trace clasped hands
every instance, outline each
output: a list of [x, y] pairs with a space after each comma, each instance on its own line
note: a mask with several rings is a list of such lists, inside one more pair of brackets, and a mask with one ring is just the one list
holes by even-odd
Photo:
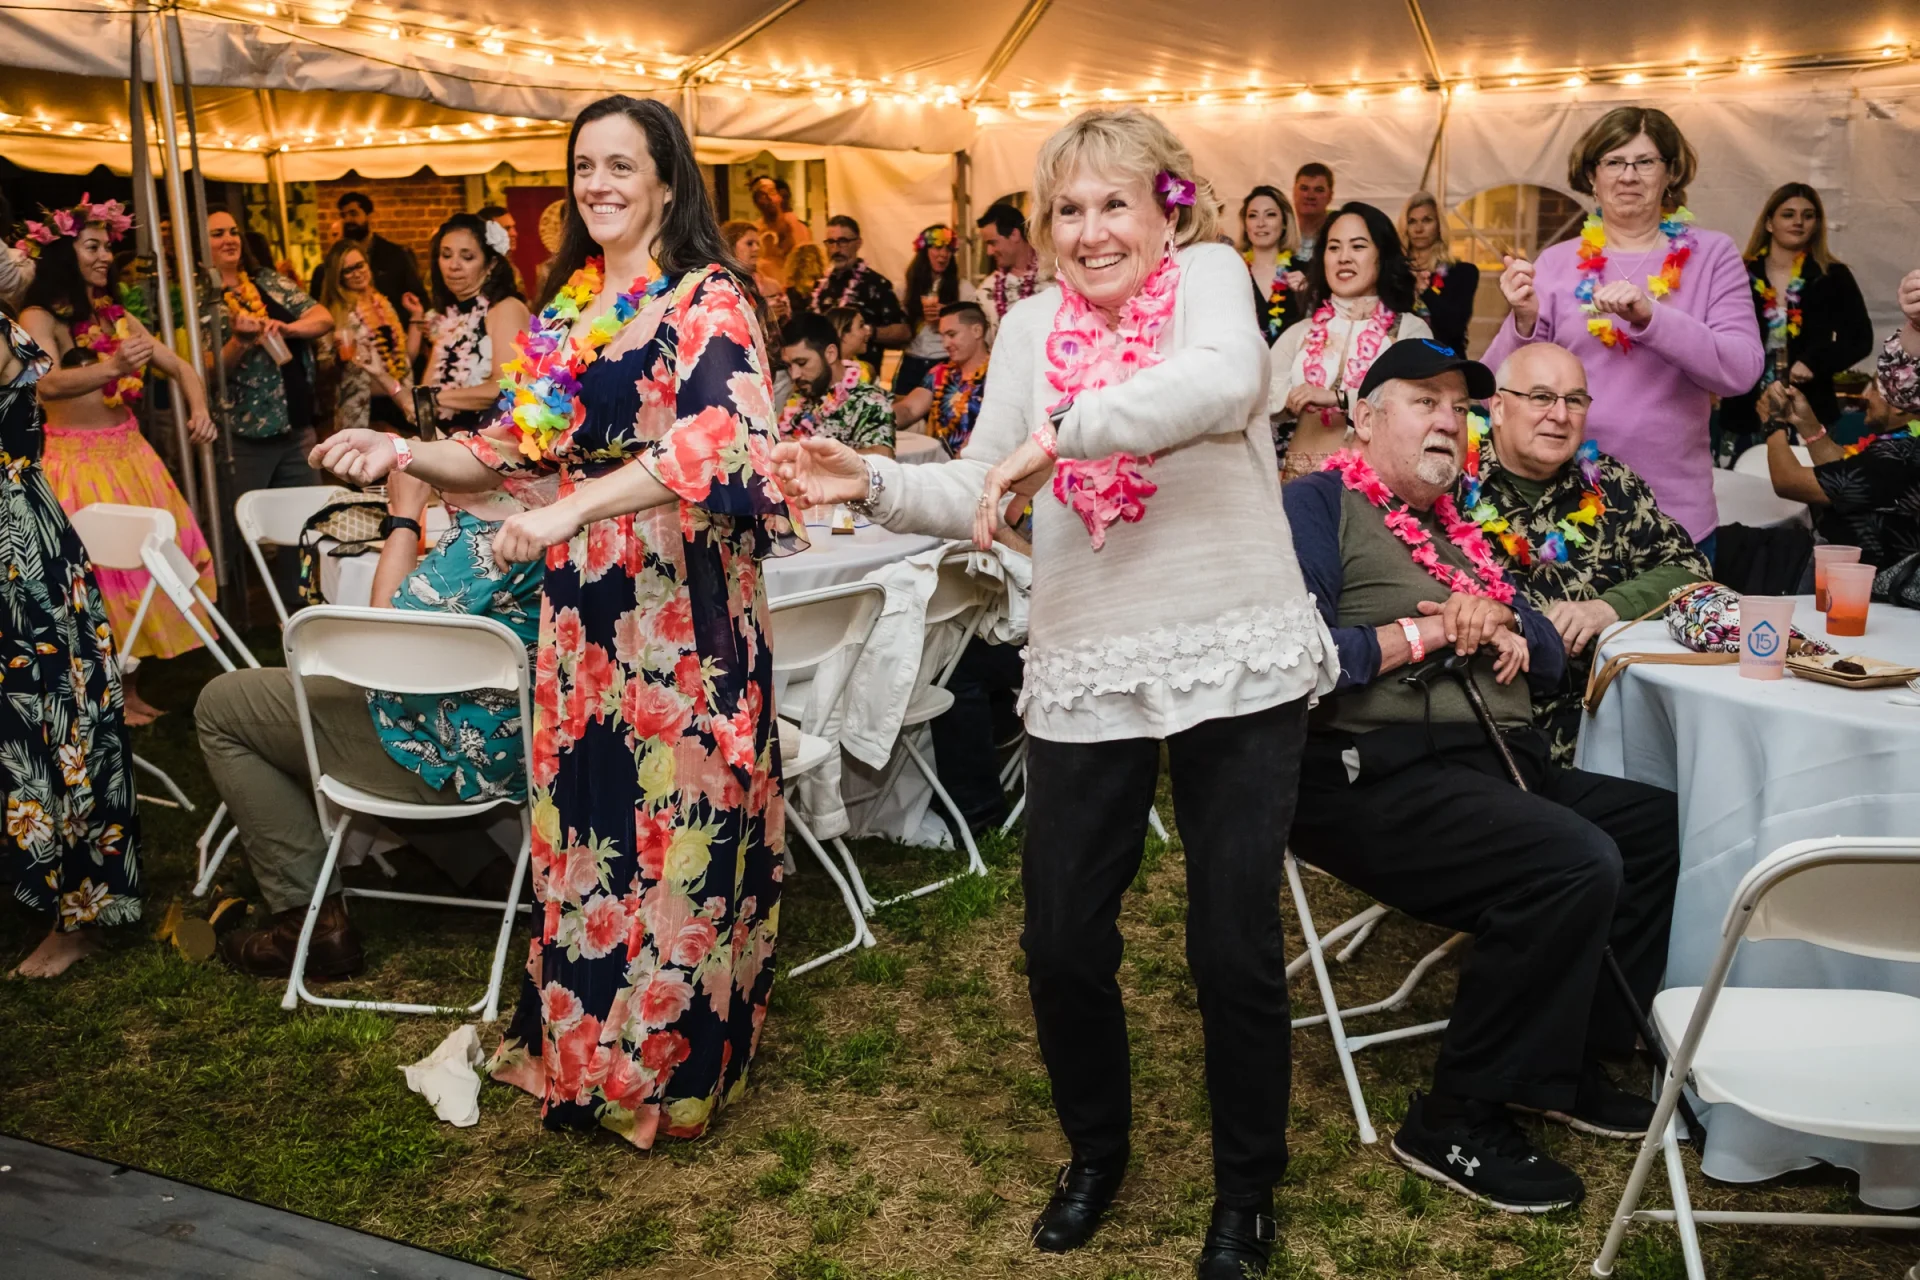
[[1421, 601], [1417, 610], [1424, 619], [1438, 619], [1445, 642], [1462, 655], [1471, 655], [1484, 646], [1494, 649], [1494, 667], [1496, 682], [1505, 685], [1530, 668], [1530, 653], [1526, 639], [1515, 629], [1519, 617], [1511, 607], [1481, 596], [1455, 592], [1444, 602]]

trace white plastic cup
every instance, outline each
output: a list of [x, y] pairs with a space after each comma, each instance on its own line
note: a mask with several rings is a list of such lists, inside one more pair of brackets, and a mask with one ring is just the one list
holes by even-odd
[[1790, 597], [1743, 595], [1740, 600], [1741, 628], [1741, 644], [1739, 656], [1739, 674], [1745, 678], [1764, 680], [1782, 679], [1796, 601]]
[[278, 331], [269, 329], [263, 332], [259, 340], [260, 345], [267, 353], [277, 366], [285, 366], [292, 358], [292, 353], [285, 340]]

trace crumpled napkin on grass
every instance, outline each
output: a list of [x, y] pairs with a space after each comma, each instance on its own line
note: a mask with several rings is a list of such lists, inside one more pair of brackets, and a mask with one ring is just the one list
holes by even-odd
[[401, 1067], [409, 1089], [422, 1095], [434, 1108], [438, 1118], [457, 1127], [475, 1126], [479, 1118], [478, 1096], [482, 1081], [476, 1070], [484, 1060], [475, 1024], [466, 1024], [452, 1032], [423, 1060]]

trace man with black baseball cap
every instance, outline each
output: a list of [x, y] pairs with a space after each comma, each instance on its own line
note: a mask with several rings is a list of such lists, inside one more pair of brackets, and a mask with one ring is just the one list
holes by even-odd
[[[1553, 766], [1546, 737], [1532, 727], [1530, 689], [1552, 689], [1563, 677], [1567, 659], [1557, 630], [1519, 594], [1453, 496], [1467, 449], [1469, 404], [1496, 393], [1492, 373], [1431, 340], [1405, 339], [1382, 353], [1357, 391], [1351, 447], [1282, 490], [1295, 551], [1341, 659], [1338, 685], [1311, 713], [1291, 846], [1297, 855], [1414, 918], [1474, 935], [1429, 1093], [1415, 1096], [1390, 1149], [1412, 1170], [1505, 1211], [1538, 1212], [1578, 1202], [1585, 1190], [1576, 1173], [1539, 1152], [1510, 1111], [1532, 1111], [1593, 1134], [1637, 1139], [1651, 1122], [1653, 1104], [1614, 1085], [1599, 1060], [1633, 1053], [1632, 1014], [1600, 974], [1609, 944], [1641, 1001], [1651, 1001], [1664, 964], [1678, 857], [1676, 798], [1651, 786]], [[1528, 788], [1517, 788], [1466, 693], [1473, 682]], [[1466, 655], [1464, 679], [1440, 668], [1452, 654]]]

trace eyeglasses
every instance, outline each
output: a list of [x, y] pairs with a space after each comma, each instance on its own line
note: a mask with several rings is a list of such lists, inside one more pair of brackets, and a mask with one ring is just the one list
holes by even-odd
[[846, 236], [838, 237], [830, 236], [823, 239], [823, 244], [829, 247], [837, 247], [850, 246], [858, 243], [859, 238]]
[[1551, 411], [1556, 402], [1564, 402], [1569, 415], [1581, 415], [1587, 412], [1593, 401], [1592, 396], [1580, 390], [1562, 395], [1541, 390], [1522, 391], [1501, 387], [1500, 392], [1524, 399], [1543, 413]]
[[1656, 156], [1631, 160], [1621, 157], [1610, 157], [1600, 162], [1598, 168], [1610, 177], [1618, 178], [1630, 170], [1641, 176], [1651, 176], [1656, 168], [1666, 163], [1664, 159]]

